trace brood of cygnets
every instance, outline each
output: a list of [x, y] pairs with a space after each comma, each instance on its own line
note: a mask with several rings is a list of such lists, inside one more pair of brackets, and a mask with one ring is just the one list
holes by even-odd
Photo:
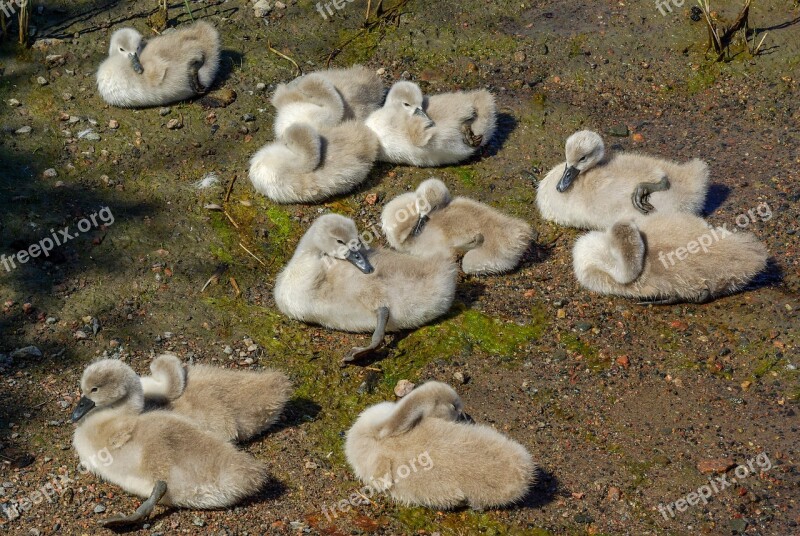
[[607, 157], [602, 138], [593, 131], [579, 131], [569, 137], [566, 143], [566, 161], [552, 169], [538, 185], [536, 203], [543, 218], [565, 226], [592, 229], [606, 229], [619, 220], [653, 212], [676, 212], [698, 214], [702, 209], [708, 188], [708, 165], [697, 158], [683, 164], [635, 153], [620, 153]]
[[487, 426], [462, 422], [463, 412], [460, 398], [450, 386], [439, 382], [427, 382], [396, 403], [386, 402], [375, 405], [363, 411], [346, 435], [345, 455], [357, 478], [379, 491], [387, 491], [398, 502], [435, 508], [452, 508], [466, 504], [475, 510], [511, 504], [523, 499], [535, 478], [536, 466], [523, 446]]
[[368, 250], [362, 246], [355, 223], [348, 218], [333, 213], [318, 217], [300, 241], [292, 258], [277, 277], [274, 292], [278, 308], [289, 317], [335, 329], [354, 332], [373, 332], [372, 342], [368, 347], [351, 349], [344, 361], [350, 361], [380, 346], [386, 331], [416, 328], [429, 322], [448, 311], [453, 301], [458, 269], [447, 251], [436, 257], [420, 258], [385, 249]]
[[296, 123], [287, 128], [282, 137], [260, 149], [251, 159], [249, 177], [256, 190], [278, 203], [310, 203], [317, 202], [338, 194], [347, 193], [367, 177], [378, 153], [378, 142], [375, 134], [362, 124], [355, 121], [348, 121], [339, 125], [317, 131], [311, 125]]
[[131, 28], [125, 28], [115, 31], [111, 38], [108, 58], [99, 66], [97, 74], [97, 84], [99, 92], [105, 101], [114, 106], [123, 107], [146, 107], [164, 105], [191, 98], [206, 92], [213, 82], [219, 69], [220, 53], [219, 35], [214, 27], [202, 20], [144, 42], [141, 33]]
[[382, 213], [382, 228], [390, 245], [400, 251], [422, 256], [443, 249], [456, 252], [455, 248], [477, 234], [483, 235], [483, 244], [465, 253], [462, 262], [462, 268], [465, 273], [478, 274], [491, 274], [505, 272], [514, 269], [531, 242], [533, 232], [529, 224], [519, 219], [508, 216], [487, 205], [465, 197], [451, 199], [449, 191], [443, 182], [437, 179], [429, 179], [420, 184], [415, 192], [401, 194], [386, 205]]
[[158, 404], [190, 420], [199, 428], [225, 440], [246, 441], [263, 432], [276, 422], [292, 393], [292, 385], [284, 373], [275, 370], [253, 371], [233, 370], [203, 365], [191, 365], [185, 368], [177, 356], [163, 353], [151, 362], [151, 376], [141, 378], [145, 401]]
[[379, 137], [381, 145], [380, 160], [423, 167], [436, 166], [460, 162], [468, 158], [480, 147], [488, 143], [496, 128], [496, 108], [494, 98], [487, 90], [447, 93], [424, 98], [419, 86], [411, 82], [403, 81], [393, 85], [388, 94], [384, 106], [370, 115], [365, 122]]
[[83, 395], [72, 415], [73, 422], [77, 422], [73, 443], [83, 465], [95, 474], [133, 494], [147, 499], [132, 515], [112, 517], [100, 523], [105, 526], [119, 526], [142, 522], [158, 503], [182, 507], [207, 509], [228, 507], [259, 491], [267, 478], [265, 466], [246, 453], [238, 450], [231, 444], [201, 430], [185, 418], [168, 411], [152, 411], [143, 414], [144, 398], [140, 379], [130, 367], [119, 361], [106, 359], [92, 364], [84, 371], [81, 381]]
[[732, 232], [724, 228], [710, 228], [702, 218], [685, 214], [670, 214], [664, 213], [618, 222], [606, 231], [593, 231], [577, 239], [573, 250], [574, 270], [578, 281], [585, 287], [595, 292], [646, 300], [660, 305], [683, 302], [705, 302], [719, 296], [735, 292], [743, 287], [765, 268], [768, 257], [767, 249], [752, 233]]

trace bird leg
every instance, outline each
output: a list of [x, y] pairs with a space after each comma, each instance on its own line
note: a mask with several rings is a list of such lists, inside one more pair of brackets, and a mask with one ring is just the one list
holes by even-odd
[[666, 191], [670, 189], [671, 185], [668, 178], [665, 174], [658, 182], [642, 182], [637, 185], [631, 197], [633, 206], [643, 214], [647, 214], [655, 209], [649, 202], [649, 197], [653, 192], [662, 191]]
[[343, 365], [354, 361], [366, 354], [378, 348], [383, 342], [389, 317], [389, 308], [384, 306], [377, 309], [377, 325], [372, 337], [370, 345], [365, 347], [355, 347], [350, 350], [342, 360], [340, 364]]
[[146, 519], [152, 512], [155, 507], [167, 491], [167, 485], [165, 481], [157, 481], [149, 498], [140, 505], [133, 514], [126, 516], [116, 516], [99, 521], [100, 525], [105, 528], [121, 527], [140, 523]]
[[473, 110], [472, 114], [462, 125], [461, 129], [464, 142], [469, 146], [475, 148], [480, 146], [483, 141], [483, 135], [475, 135], [471, 127], [477, 116], [477, 112]]
[[206, 92], [207, 88], [200, 83], [199, 76], [199, 70], [204, 63], [204, 58], [200, 58], [191, 62], [189, 68], [190, 68], [189, 79], [191, 85], [193, 90], [196, 94], [201, 94]]
[[638, 302], [638, 305], [675, 305], [685, 303], [700, 304], [704, 304], [712, 301], [713, 296], [708, 289], [704, 289], [697, 297], [690, 299], [675, 297], [642, 301]]

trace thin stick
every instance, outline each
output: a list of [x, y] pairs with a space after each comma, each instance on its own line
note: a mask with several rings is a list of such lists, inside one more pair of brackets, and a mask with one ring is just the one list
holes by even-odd
[[302, 74], [302, 70], [295, 60], [277, 50], [272, 47], [270, 41], [268, 41], [268, 50], [281, 57], [291, 62], [296, 68], [298, 72], [298, 76]]
[[370, 504], [372, 505], [376, 504], [368, 498], [359, 491], [357, 489], [356, 492], [357, 493]]
[[217, 267], [212, 275], [206, 282], [202, 288], [201, 293], [205, 291], [208, 286], [213, 282], [218, 280], [221, 275], [228, 269], [228, 265], [223, 263]]
[[240, 228], [239, 227], [239, 226], [232, 217], [227, 211], [223, 209], [223, 212], [236, 229]]
[[232, 275], [229, 279], [229, 280], [231, 284], [234, 288], [237, 296], [241, 295], [242, 293], [234, 277]]
[[229, 201], [232, 190], [235, 183], [237, 179], [237, 175], [235, 173], [233, 177], [233, 178], [229, 185], [223, 202], [226, 203]]
[[190, 15], [190, 19], [191, 19], [193, 23], [195, 19], [194, 18], [188, 0], [184, 0], [185, 6], [187, 10], [189, 15]]
[[243, 249], [250, 255], [259, 262], [262, 266], [267, 267], [269, 266], [262, 260], [249, 250], [243, 243], [239, 242], [240, 247]]

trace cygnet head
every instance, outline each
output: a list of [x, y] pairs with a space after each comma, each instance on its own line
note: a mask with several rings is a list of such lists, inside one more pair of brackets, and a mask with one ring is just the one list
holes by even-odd
[[139, 55], [143, 46], [143, 37], [139, 32], [132, 28], [123, 28], [113, 33], [110, 41], [109, 52], [109, 57], [116, 54], [128, 57], [132, 55]]
[[396, 197], [386, 204], [381, 215], [381, 222], [382, 228], [390, 245], [396, 249], [401, 249], [404, 242], [411, 236], [412, 232], [418, 225], [421, 209], [416, 192], [407, 192]]
[[434, 211], [445, 207], [451, 200], [450, 192], [444, 183], [438, 179], [433, 178], [425, 181], [419, 185], [416, 191], [417, 195], [417, 200], [416, 204], [419, 214], [419, 218], [412, 232], [412, 236], [418, 236], [422, 231], [429, 218], [429, 214]]
[[402, 81], [394, 84], [387, 95], [386, 100], [386, 106], [389, 106], [404, 110], [409, 117], [414, 116], [420, 116], [428, 120], [431, 120], [423, 109], [424, 101], [423, 93], [418, 85], [407, 81]]
[[453, 388], [443, 382], [432, 381], [423, 384], [415, 389], [407, 396], [408, 400], [404, 399], [404, 403], [412, 403], [416, 406], [420, 406], [424, 408], [421, 414], [425, 417], [438, 418], [449, 421], [473, 421], [463, 410], [463, 405], [461, 399]]
[[591, 168], [603, 160], [605, 153], [604, 144], [601, 137], [598, 133], [591, 131], [585, 130], [574, 133], [567, 139], [565, 148], [566, 156], [566, 168], [564, 173], [557, 186], [557, 190], [562, 193], [568, 190], [574, 180], [583, 172]]
[[92, 364], [84, 371], [81, 381], [81, 388], [83, 395], [71, 416], [72, 422], [77, 422], [94, 408], [107, 408], [121, 402], [126, 402], [132, 397], [133, 403], [141, 409], [143, 402], [143, 397], [140, 379], [131, 368], [118, 360], [105, 359]]
[[362, 251], [362, 246], [355, 223], [350, 219], [337, 214], [326, 214], [316, 220], [309, 231], [312, 235], [313, 244], [324, 256], [350, 262], [365, 274], [373, 273], [374, 269]]

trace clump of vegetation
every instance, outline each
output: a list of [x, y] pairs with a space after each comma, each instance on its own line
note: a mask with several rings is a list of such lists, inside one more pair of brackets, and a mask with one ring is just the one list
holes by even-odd
[[19, 43], [23, 45], [27, 44], [29, 36], [30, 0], [23, 0], [19, 5], [20, 9], [18, 22], [19, 28]]
[[711, 10], [710, 0], [698, 0], [699, 7], [706, 24], [708, 35], [708, 49], [713, 49], [717, 55], [716, 62], [732, 58], [731, 47], [734, 43], [741, 43], [753, 58], [758, 55], [766, 38], [766, 33], [762, 36], [760, 41], [757, 41], [758, 31], [749, 27], [749, 19], [752, 0], [745, 0], [745, 4], [737, 17], [731, 25], [727, 25], [721, 22], [715, 12]]
[[[10, 16], [15, 13], [14, 7], [15, 5], [19, 8], [18, 19], [18, 23], [19, 43], [24, 45], [28, 43], [29, 35], [30, 0], [18, 0], [17, 3], [8, 3], [2, 12], [0, 10], [0, 41], [4, 39], [9, 33], [9, 24]], [[10, 8], [11, 10], [10, 14], [6, 11]]]

